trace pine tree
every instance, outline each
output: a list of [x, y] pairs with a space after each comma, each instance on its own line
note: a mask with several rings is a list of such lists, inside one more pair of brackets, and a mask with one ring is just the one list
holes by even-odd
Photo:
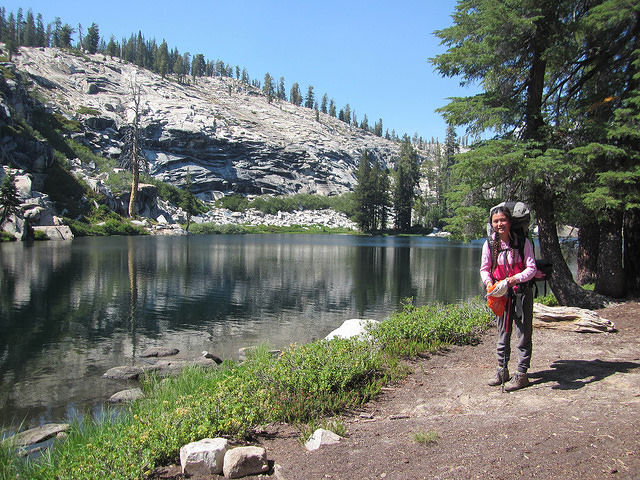
[[18, 194], [17, 188], [15, 184], [15, 174], [5, 174], [0, 185], [0, 230], [11, 215], [18, 213], [20, 204], [21, 204]]
[[26, 22], [25, 20], [24, 31], [23, 44], [26, 46], [32, 47], [36, 45], [37, 40], [36, 29], [35, 21], [33, 13], [31, 9], [27, 10]]
[[382, 137], [383, 131], [383, 125], [381, 117], [376, 123], [375, 123], [373, 132], [376, 136], [381, 137]]
[[44, 25], [42, 14], [38, 13], [36, 17], [36, 45], [40, 47], [49, 47], [49, 42]]
[[276, 95], [279, 100], [285, 101], [287, 100], [285, 86], [285, 81], [284, 77], [281, 76], [278, 85]]
[[322, 112], [323, 113], [327, 114], [328, 110], [327, 111], [328, 105], [328, 97], [326, 93], [324, 93], [322, 98], [321, 101], [320, 109]]
[[205, 75], [206, 71], [206, 63], [205, 58], [203, 54], [197, 54], [193, 57], [191, 69], [191, 74], [195, 82], [196, 77], [201, 77]]
[[[585, 131], [592, 130], [597, 140], [603, 136], [597, 131], [630, 93], [630, 53], [637, 48], [640, 29], [637, 8], [633, 3], [605, 0], [594, 2], [567, 0], [510, 3], [496, 0], [470, 0], [459, 3], [453, 16], [454, 25], [436, 33], [447, 47], [447, 52], [432, 59], [438, 71], [445, 76], [460, 76], [463, 82], [476, 82], [483, 86], [483, 93], [470, 97], [455, 98], [441, 110], [449, 124], [466, 126], [468, 134], [477, 135], [490, 128], [501, 137], [480, 144], [463, 156], [455, 168], [457, 177], [465, 180], [456, 186], [457, 218], [483, 211], [497, 199], [521, 199], [529, 203], [537, 219], [541, 254], [554, 264], [554, 272], [549, 284], [561, 304], [591, 307], [601, 305], [603, 300], [576, 285], [564, 259], [557, 236], [557, 217], [576, 218], [589, 206], [581, 198], [581, 192], [611, 171], [603, 155], [582, 154], [572, 159], [567, 149], [585, 143]], [[608, 248], [614, 243], [620, 244], [622, 226], [620, 209], [616, 208], [601, 211], [600, 226], [615, 235], [612, 243], [601, 234], [598, 264], [620, 265], [621, 248]], [[598, 119], [594, 108], [602, 111], [602, 119]], [[607, 113], [609, 102], [615, 107]]]
[[305, 100], [305, 105], [303, 105], [307, 108], [312, 109], [314, 104], [315, 99], [314, 94], [314, 90], [312, 85], [309, 85], [307, 93]]
[[264, 78], [264, 83], [262, 89], [267, 99], [267, 103], [271, 103], [275, 95], [275, 88], [273, 83], [273, 79], [267, 71]]
[[84, 47], [86, 51], [90, 54], [94, 54], [97, 52], [100, 39], [98, 24], [92, 23], [90, 27], [88, 28], [87, 33], [84, 40]]
[[415, 198], [415, 189], [418, 184], [419, 176], [418, 156], [412, 146], [409, 137], [405, 135], [401, 147], [400, 155], [394, 173], [393, 198], [393, 205], [395, 216], [395, 229], [401, 232], [407, 232], [411, 230], [412, 211]]
[[[164, 38], [158, 49], [155, 61], [155, 70], [164, 78], [169, 71], [169, 55], [168, 46]], [[106, 48], [109, 50], [109, 47]]]
[[329, 114], [330, 116], [335, 118], [336, 116], [336, 108], [335, 103], [333, 99], [330, 100], [329, 110]]
[[291, 103], [295, 105], [299, 106], [301, 105], [303, 100], [300, 92], [299, 85], [297, 82], [292, 85], [290, 92], [289, 98]]
[[348, 124], [351, 124], [351, 109], [349, 104], [347, 103], [343, 111], [343, 121]]

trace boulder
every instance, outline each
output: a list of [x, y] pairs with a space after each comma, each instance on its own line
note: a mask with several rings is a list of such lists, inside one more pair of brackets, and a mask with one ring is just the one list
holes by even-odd
[[144, 396], [143, 391], [139, 388], [133, 388], [120, 391], [115, 393], [107, 400], [111, 403], [126, 403], [134, 401]]
[[223, 464], [228, 448], [228, 440], [221, 438], [210, 439], [208, 438], [199, 441], [190, 443], [180, 448], [180, 460], [182, 473], [189, 476], [196, 475], [208, 476], [223, 473]]
[[74, 236], [69, 226], [64, 225], [60, 226], [34, 226], [33, 228], [34, 230], [44, 232], [50, 240], [70, 240], [74, 238]]
[[65, 432], [70, 428], [69, 424], [62, 424], [52, 423], [24, 431], [17, 434], [7, 440], [11, 443], [17, 446], [26, 446], [42, 442], [57, 435], [61, 432]]
[[103, 374], [104, 378], [119, 380], [128, 380], [137, 379], [144, 371], [143, 367], [137, 366], [121, 366], [117, 367], [113, 367]]
[[343, 339], [362, 336], [363, 337], [367, 336], [367, 328], [368, 328], [379, 323], [378, 321], [370, 319], [351, 319], [343, 322], [343, 324], [338, 328], [329, 333], [325, 338], [326, 340], [330, 340], [334, 338], [343, 338]]
[[269, 468], [265, 449], [261, 447], [251, 446], [246, 447], [238, 447], [227, 451], [224, 457], [224, 462], [223, 473], [226, 478], [239, 478], [250, 475], [255, 475], [267, 472]]
[[331, 445], [337, 443], [343, 438], [333, 432], [325, 429], [317, 429], [310, 437], [305, 444], [305, 448], [309, 451], [313, 451], [317, 450], [321, 447], [327, 445]]
[[179, 349], [171, 347], [155, 346], [157, 347], [150, 347], [143, 351], [140, 356], [145, 358], [150, 357], [163, 357], [176, 355], [179, 353]]

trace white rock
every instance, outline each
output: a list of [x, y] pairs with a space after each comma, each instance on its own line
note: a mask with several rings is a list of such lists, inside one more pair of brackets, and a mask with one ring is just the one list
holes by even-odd
[[193, 442], [181, 447], [180, 452], [181, 469], [183, 474], [192, 475], [205, 475], [220, 474], [223, 470], [223, 464], [228, 448], [228, 441], [222, 438], [208, 439]]
[[263, 473], [268, 470], [268, 466], [266, 454], [266, 450], [261, 447], [250, 446], [248, 447], [239, 447], [227, 451], [224, 457], [224, 462], [223, 473], [226, 478], [240, 478], [245, 476]]
[[305, 448], [309, 451], [314, 451], [318, 449], [322, 446], [336, 444], [343, 438], [338, 435], [328, 430], [324, 429], [317, 429], [305, 443]]
[[343, 322], [341, 326], [329, 333], [325, 338], [326, 340], [330, 340], [334, 338], [350, 338], [358, 336], [366, 336], [366, 329], [373, 325], [380, 323], [378, 321], [371, 319], [351, 319]]
[[109, 403], [124, 403], [131, 402], [143, 396], [143, 391], [139, 388], [129, 389], [120, 391], [113, 394], [109, 399]]

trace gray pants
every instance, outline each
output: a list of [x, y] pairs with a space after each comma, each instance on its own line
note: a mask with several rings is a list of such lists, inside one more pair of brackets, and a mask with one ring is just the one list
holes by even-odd
[[510, 339], [511, 341], [511, 332], [515, 329], [517, 342], [518, 360], [517, 370], [522, 373], [526, 373], [530, 365], [532, 350], [532, 345], [533, 295], [531, 287], [527, 285], [518, 285], [518, 293], [509, 292], [510, 297], [507, 303], [507, 307], [503, 316], [498, 318], [497, 322], [498, 330], [497, 351], [498, 367], [503, 367], [507, 366], [510, 358], [511, 350]]

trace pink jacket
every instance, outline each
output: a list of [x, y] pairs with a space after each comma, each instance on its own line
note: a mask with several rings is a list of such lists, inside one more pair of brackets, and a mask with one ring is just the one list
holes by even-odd
[[[526, 239], [524, 250], [524, 270], [518, 267], [521, 262], [519, 253], [517, 249], [510, 249], [508, 244], [501, 241], [500, 251], [498, 255], [497, 263], [501, 272], [502, 272], [506, 262], [506, 274], [504, 278], [514, 276], [517, 283], [523, 283], [533, 279], [536, 273], [536, 266], [533, 248], [529, 239]], [[486, 286], [493, 284], [490, 273], [491, 265], [491, 249], [487, 240], [483, 246], [482, 252], [480, 273], [483, 284]], [[494, 264], [494, 270], [498, 267]]]

